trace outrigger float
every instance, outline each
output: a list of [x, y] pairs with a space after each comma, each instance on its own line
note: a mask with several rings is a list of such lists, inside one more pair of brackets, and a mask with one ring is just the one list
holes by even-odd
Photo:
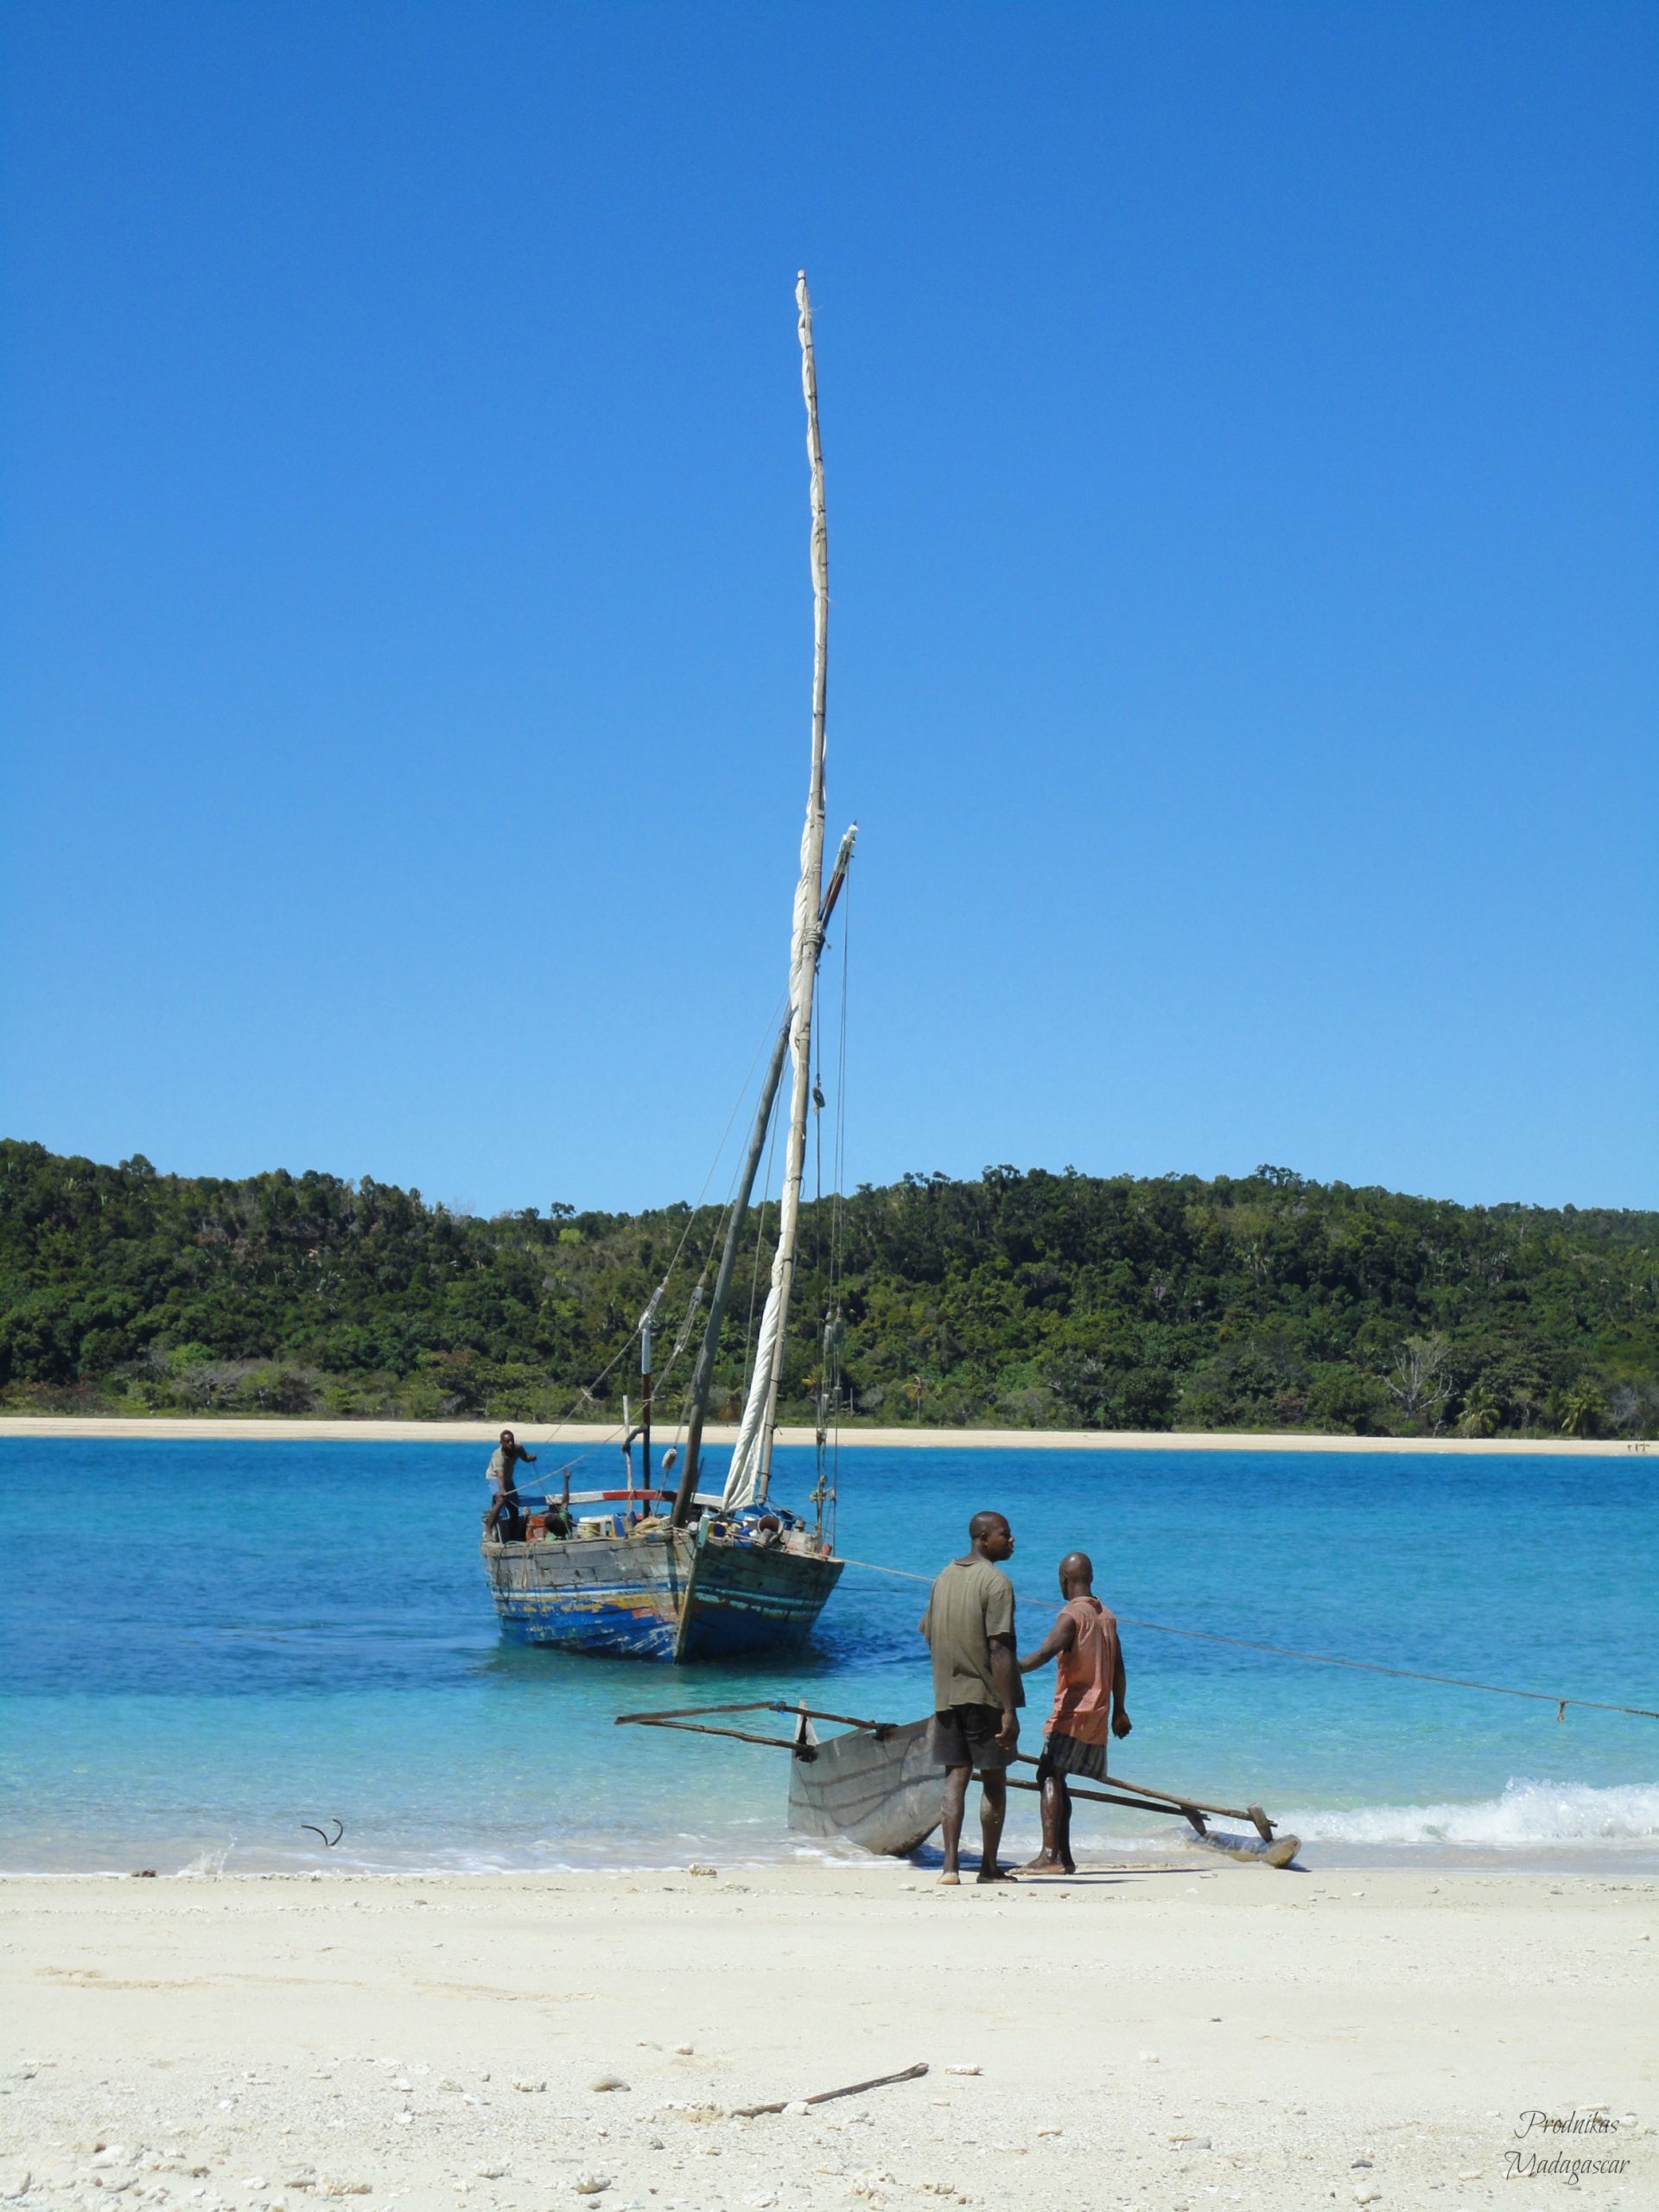
[[[944, 1768], [932, 1751], [931, 1719], [897, 1724], [865, 1719], [771, 1700], [616, 1715], [617, 1725], [645, 1726], [726, 1738], [786, 1751], [791, 1755], [787, 1822], [791, 1831], [810, 1837], [849, 1842], [873, 1853], [904, 1857], [919, 1849], [940, 1822]], [[1298, 1836], [1282, 1834], [1260, 1806], [1225, 1807], [1113, 1777], [1106, 1789], [1067, 1783], [1071, 1797], [1185, 1821], [1185, 1843], [1242, 1863], [1281, 1868], [1290, 1865], [1300, 1847]], [[789, 1716], [796, 1725], [789, 1737], [710, 1722], [708, 1716], [764, 1713]], [[1213, 1818], [1247, 1821], [1255, 1832], [1252, 1836], [1210, 1827]], [[817, 1721], [839, 1726], [847, 1732], [824, 1739], [817, 1733]], [[1034, 1792], [1038, 1783], [1009, 1774], [1008, 1787]], [[1034, 1767], [1035, 1759], [1019, 1753], [1014, 1764]]]
[[[504, 1540], [486, 1519], [481, 1555], [504, 1636], [534, 1645], [683, 1662], [798, 1648], [806, 1641], [843, 1569], [833, 1549], [834, 1483], [825, 1436], [839, 1414], [841, 1320], [832, 1299], [824, 1317], [816, 1399], [818, 1462], [810, 1520], [770, 1503], [769, 1492], [786, 1329], [795, 1274], [810, 1114], [824, 1104], [811, 1077], [815, 986], [828, 925], [846, 881], [855, 832], [848, 830], [823, 882], [828, 612], [827, 530], [810, 302], [804, 272], [796, 289], [809, 463], [814, 639], [810, 784], [792, 914], [787, 1014], [773, 1042], [727, 1227], [681, 1421], [685, 1446], [675, 1488], [655, 1487], [652, 1461], [652, 1332], [670, 1283], [660, 1284], [637, 1324], [642, 1397], [637, 1425], [624, 1403], [625, 1487], [581, 1491], [543, 1498], [516, 1496], [531, 1512], [522, 1539]], [[791, 1073], [774, 1258], [732, 1459], [720, 1491], [698, 1491], [703, 1430], [735, 1263], [787, 1063]], [[688, 1342], [705, 1287], [700, 1278], [687, 1306], [676, 1351]], [[664, 1476], [680, 1456], [677, 1443], [662, 1456]], [[639, 1440], [643, 1465], [637, 1480], [632, 1447]], [[570, 1520], [570, 1507], [599, 1506]]]

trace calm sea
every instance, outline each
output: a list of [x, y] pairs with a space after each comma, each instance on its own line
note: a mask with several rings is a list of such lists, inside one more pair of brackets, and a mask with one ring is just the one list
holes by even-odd
[[[777, 1694], [874, 1717], [917, 1717], [931, 1704], [918, 1586], [849, 1567], [811, 1654], [759, 1666], [687, 1669], [531, 1652], [500, 1643], [476, 1550], [484, 1452], [449, 1445], [0, 1442], [4, 1754], [0, 1866], [9, 1869], [498, 1869], [763, 1859], [785, 1853], [786, 1758], [765, 1748], [612, 1726], [616, 1712]], [[960, 1549], [969, 1512], [993, 1505], [1014, 1522], [1023, 1644], [1035, 1644], [1051, 1616], [1057, 1558], [1076, 1545], [1094, 1554], [1099, 1592], [1123, 1615], [1485, 1681], [1658, 1707], [1659, 1465], [1631, 1459], [856, 1449], [842, 1454], [840, 1545], [850, 1557], [927, 1573]], [[1134, 1735], [1117, 1757], [1126, 1775], [1228, 1803], [1259, 1800], [1327, 1860], [1468, 1850], [1504, 1863], [1592, 1864], [1623, 1872], [1659, 1865], [1659, 1722], [1538, 1704], [1301, 1663], [1125, 1627]], [[1135, 1842], [1162, 1833], [1134, 1815], [1096, 1815], [1078, 1832]], [[810, 1454], [781, 1452], [775, 1490], [785, 1503], [804, 1497]], [[1052, 1677], [1034, 1676], [1030, 1749]], [[301, 1823], [345, 1828], [331, 1852]]]

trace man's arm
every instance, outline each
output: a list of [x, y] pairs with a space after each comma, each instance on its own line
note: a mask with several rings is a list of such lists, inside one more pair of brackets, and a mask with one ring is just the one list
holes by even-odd
[[1014, 1637], [1010, 1635], [991, 1635], [988, 1639], [989, 1661], [993, 1681], [1001, 1702], [1001, 1720], [996, 1738], [1004, 1749], [1012, 1750], [1018, 1739], [1018, 1687], [1019, 1671]]
[[1114, 1674], [1113, 1688], [1114, 1710], [1111, 1726], [1114, 1735], [1121, 1739], [1131, 1732], [1132, 1725], [1125, 1707], [1126, 1670], [1120, 1643], [1116, 1654]]
[[1054, 1660], [1061, 1651], [1073, 1648], [1076, 1637], [1076, 1624], [1071, 1618], [1062, 1615], [1039, 1647], [1033, 1654], [1019, 1658], [1018, 1666], [1021, 1675], [1033, 1671]]

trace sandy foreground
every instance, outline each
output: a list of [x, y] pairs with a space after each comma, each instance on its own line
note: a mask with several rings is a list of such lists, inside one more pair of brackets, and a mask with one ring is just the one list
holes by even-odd
[[[1512, 1456], [1659, 1456], [1659, 1445], [1639, 1440], [1408, 1438], [1216, 1432], [1122, 1432], [849, 1427], [837, 1433], [840, 1447], [1135, 1451], [1243, 1451], [1381, 1453], [1396, 1452]], [[156, 1416], [151, 1418], [0, 1415], [0, 1438], [210, 1440], [239, 1441], [452, 1442], [493, 1446], [500, 1425], [474, 1421], [339, 1421]], [[516, 1434], [528, 1444], [592, 1445], [616, 1441], [619, 1431], [613, 1423], [516, 1424]], [[781, 1445], [810, 1446], [816, 1440], [811, 1428], [780, 1427], [776, 1433]], [[737, 1436], [735, 1426], [710, 1424], [703, 1434], [709, 1446], [732, 1446]], [[671, 1443], [675, 1432], [664, 1427], [659, 1443]]]
[[[1166, 1861], [1087, 1869], [1072, 1881], [942, 1891], [929, 1871], [890, 1862], [594, 1876], [9, 1880], [4, 1895], [7, 2056], [0, 2105], [0, 2192], [45, 2207], [297, 2208], [320, 2202], [534, 2212], [592, 2202], [602, 2212], [819, 2207], [1218, 2207], [1659, 2205], [1659, 2107], [1654, 2077], [1659, 1882], [1496, 1873], [1216, 1869], [1179, 1853]], [[806, 2111], [741, 2118], [740, 2107], [804, 2096], [921, 2063], [927, 2076]], [[1576, 2184], [1529, 2161], [1591, 2160]]]

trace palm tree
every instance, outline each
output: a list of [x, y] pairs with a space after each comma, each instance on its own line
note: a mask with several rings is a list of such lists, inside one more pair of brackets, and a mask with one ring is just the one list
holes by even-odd
[[1573, 1386], [1565, 1401], [1560, 1427], [1562, 1433], [1580, 1437], [1592, 1434], [1599, 1429], [1605, 1418], [1605, 1408], [1599, 1392], [1591, 1384], [1581, 1382]]
[[1459, 1433], [1464, 1436], [1476, 1438], [1492, 1435], [1499, 1422], [1502, 1408], [1482, 1381], [1476, 1383], [1466, 1395], [1463, 1412], [1457, 1424]]

